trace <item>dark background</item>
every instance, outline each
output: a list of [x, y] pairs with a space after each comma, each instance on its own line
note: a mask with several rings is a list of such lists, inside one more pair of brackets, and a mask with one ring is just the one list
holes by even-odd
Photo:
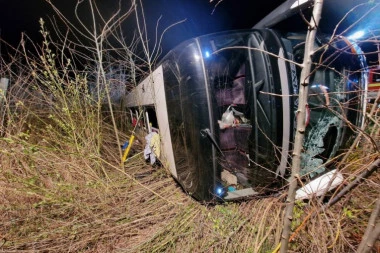
[[[211, 1], [207, 0], [142, 0], [150, 39], [154, 40], [156, 27], [159, 19], [158, 31], [163, 31], [166, 27], [179, 21], [184, 20], [181, 24], [175, 26], [165, 33], [163, 43], [164, 53], [188, 38], [214, 32], [235, 29], [244, 29], [252, 27], [274, 9], [286, 0], [266, 0], [262, 1], [246, 0], [224, 0], [216, 6], [218, 0]], [[0, 0], [0, 35], [2, 39], [13, 45], [18, 45], [23, 31], [35, 42], [41, 40], [38, 21], [41, 16], [48, 22], [48, 18], [56, 16], [50, 5], [44, 0]], [[323, 16], [320, 26], [321, 31], [330, 33], [335, 29], [336, 25], [349, 10], [355, 6], [369, 2], [366, 0], [325, 0], [323, 8]], [[374, 12], [371, 16], [360, 22], [345, 32], [345, 36], [359, 29], [367, 28], [380, 30], [380, 19], [378, 14], [380, 10]], [[339, 34], [356, 22], [372, 5], [367, 5], [358, 7], [356, 11], [347, 16], [337, 29]], [[77, 0], [50, 0], [70, 19], [75, 21], [74, 10]], [[306, 30], [304, 23], [297, 15], [276, 27], [280, 29]], [[116, 10], [119, 0], [98, 0], [101, 11], [107, 17]], [[126, 22], [124, 30], [127, 37], [131, 35], [135, 28], [134, 14]], [[79, 12], [80, 16], [85, 22], [90, 20], [88, 7], [82, 6]], [[374, 43], [364, 43], [363, 47], [367, 52], [375, 50]], [[130, 5], [130, 0], [121, 0], [121, 6], [126, 10]], [[369, 61], [377, 61], [377, 54], [368, 55]], [[374, 0], [374, 4], [380, 0]]]
[[[170, 44], [176, 44], [188, 38], [208, 33], [225, 30], [250, 28], [272, 10], [286, 0], [272, 0], [260, 1], [259, 6], [252, 6], [254, 1], [250, 0], [241, 0], [237, 1], [225, 0], [215, 7], [217, 0], [211, 3], [207, 0], [143, 0], [143, 6], [148, 27], [152, 30], [155, 30], [156, 24], [161, 15], [160, 26], [162, 28], [179, 21], [186, 20], [169, 31], [167, 35]], [[44, 0], [0, 0], [0, 23], [1, 35], [3, 39], [13, 44], [19, 43], [21, 32], [24, 32], [34, 39], [40, 38], [38, 32], [39, 28], [38, 21], [40, 17], [46, 18], [55, 15], [49, 4]], [[53, 3], [66, 15], [70, 18], [74, 19], [73, 13], [77, 0], [52, 0]], [[117, 8], [118, 1], [114, 0], [101, 0], [98, 1], [103, 13], [110, 14]], [[122, 6], [130, 6], [130, 0], [122, 0]], [[85, 19], [89, 12], [81, 11], [82, 18]]]

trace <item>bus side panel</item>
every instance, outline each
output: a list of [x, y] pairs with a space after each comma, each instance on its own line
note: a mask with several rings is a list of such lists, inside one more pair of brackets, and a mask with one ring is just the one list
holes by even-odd
[[159, 127], [160, 134], [161, 140], [161, 147], [162, 157], [159, 158], [164, 167], [169, 169], [172, 175], [177, 179], [177, 173], [174, 158], [172, 143], [169, 124], [167, 104], [166, 102], [165, 87], [164, 83], [162, 65], [155, 70], [154, 75], [154, 80], [153, 87], [154, 85], [155, 104], [157, 120]]
[[141, 106], [154, 105], [154, 91], [152, 85], [154, 81], [155, 76], [158, 74], [155, 70], [153, 73], [146, 78], [135, 88], [126, 96], [126, 107], [130, 108], [131, 107], [137, 107]]
[[160, 66], [142, 82], [132, 91], [126, 96], [126, 106], [130, 108], [135, 107], [153, 106], [154, 104], [158, 124], [161, 142], [161, 153], [159, 159], [163, 166], [168, 169], [175, 178], [177, 177], [176, 167], [175, 167], [172, 144], [169, 127], [165, 93], [165, 88], [163, 79], [163, 75], [162, 66]]

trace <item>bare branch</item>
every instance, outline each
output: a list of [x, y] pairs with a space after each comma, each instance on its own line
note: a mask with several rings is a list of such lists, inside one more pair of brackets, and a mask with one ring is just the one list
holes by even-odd
[[380, 222], [375, 223], [380, 214], [380, 198], [378, 198], [375, 205], [374, 210], [373, 210], [369, 220], [367, 228], [360, 244], [357, 251], [358, 253], [362, 253], [369, 252], [373, 246], [375, 241], [379, 238], [380, 232]]

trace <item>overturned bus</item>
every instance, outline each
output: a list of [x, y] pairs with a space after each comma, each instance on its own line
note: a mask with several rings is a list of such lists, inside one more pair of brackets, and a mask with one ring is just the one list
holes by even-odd
[[[159, 160], [171, 173], [184, 190], [196, 199], [208, 201], [214, 199], [228, 200], [272, 193], [281, 188], [289, 175], [297, 108], [300, 67], [296, 65], [303, 60], [304, 44], [304, 36], [299, 34], [282, 34], [270, 29], [253, 29], [241, 31], [231, 31], [197, 37], [184, 42], [169, 52], [151, 74], [126, 96], [127, 107], [132, 110], [145, 110], [149, 124], [159, 133], [161, 141]], [[361, 96], [366, 87], [366, 79], [365, 72], [361, 71], [365, 66], [365, 59], [359, 54], [352, 54], [358, 49], [346, 39], [339, 39], [331, 42], [329, 48], [325, 48], [313, 56], [318, 64], [314, 65], [309, 88], [309, 98], [307, 110], [307, 125], [301, 171], [303, 178], [312, 179], [324, 174], [333, 168], [333, 164], [329, 162], [344, 146], [352, 135], [352, 127], [361, 124], [363, 106]], [[330, 38], [319, 34], [318, 40], [321, 45]]]

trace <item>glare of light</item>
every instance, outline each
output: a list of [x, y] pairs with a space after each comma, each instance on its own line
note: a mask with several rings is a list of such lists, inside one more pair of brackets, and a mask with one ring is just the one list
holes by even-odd
[[310, 0], [296, 0], [292, 5], [290, 8], [291, 9], [293, 9], [309, 1]]
[[318, 84], [314, 84], [312, 85], [311, 86], [312, 89], [319, 88], [328, 90], [330, 88], [324, 85]]
[[194, 54], [194, 56], [195, 60], [199, 60], [201, 58], [198, 54]]
[[365, 32], [362, 30], [360, 30], [351, 35], [347, 37], [349, 40], [357, 40], [361, 38], [365, 35]]
[[205, 58], [209, 58], [210, 56], [210, 52], [209, 51], [205, 51]]
[[221, 196], [223, 193], [223, 188], [222, 187], [218, 187], [216, 190], [216, 194], [219, 196]]

